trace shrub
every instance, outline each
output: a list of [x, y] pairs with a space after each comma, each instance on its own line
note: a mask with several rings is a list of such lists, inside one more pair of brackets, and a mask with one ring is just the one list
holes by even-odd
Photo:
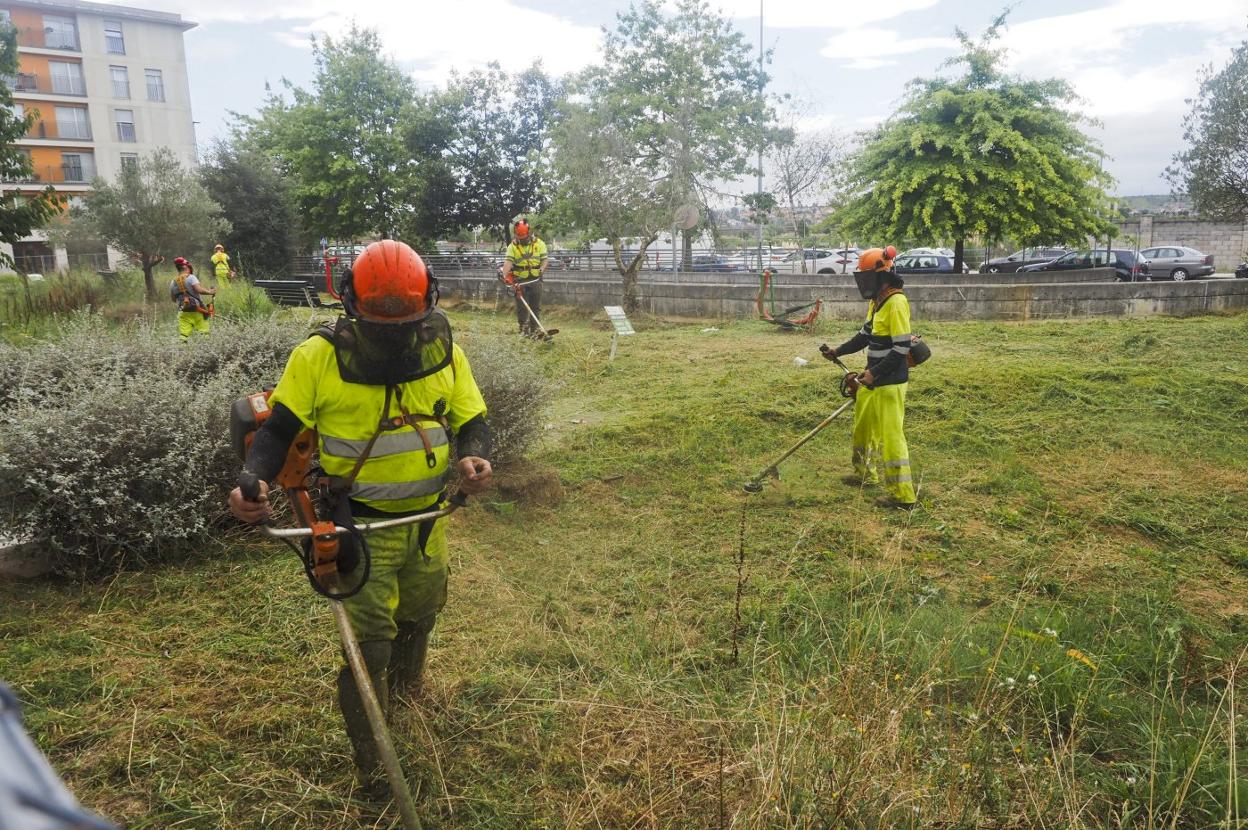
[[534, 358], [516, 354], [518, 347], [513, 341], [485, 338], [478, 335], [464, 345], [474, 376], [486, 402], [493, 440], [493, 460], [497, 466], [520, 460], [536, 435], [540, 433], [544, 410], [553, 392], [553, 386], [538, 369]]
[[59, 571], [87, 574], [183, 555], [202, 545], [212, 524], [223, 517], [223, 497], [238, 468], [227, 441], [229, 406], [236, 397], [278, 377], [289, 349], [305, 335], [302, 327], [276, 318], [261, 325], [217, 325], [211, 337], [182, 348], [168, 329], [140, 322], [126, 329], [107, 329], [98, 315], [86, 313], [71, 318], [60, 339], [23, 348], [0, 344], [0, 492], [6, 493], [14, 530], [32, 539]]
[[[20, 347], [0, 342], [0, 487], [10, 514], [7, 526], [36, 543], [58, 571], [86, 576], [187, 556], [214, 543], [216, 526], [225, 524], [224, 496], [236, 478], [239, 465], [228, 444], [228, 416], [234, 399], [278, 380], [291, 348], [309, 334], [305, 325], [290, 314], [237, 322], [217, 318], [211, 336], [180, 345], [164, 321], [135, 320], [126, 328], [108, 328], [98, 314], [86, 312], [69, 317], [56, 340]], [[471, 351], [474, 373], [490, 406], [500, 460], [515, 459], [523, 450], [549, 393], [545, 380], [527, 364], [517, 365], [513, 351], [489, 340], [473, 340]]]

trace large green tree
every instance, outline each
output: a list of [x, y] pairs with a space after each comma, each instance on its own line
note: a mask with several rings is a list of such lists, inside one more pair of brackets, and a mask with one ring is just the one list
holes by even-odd
[[275, 156], [291, 180], [304, 223], [314, 235], [347, 240], [375, 235], [388, 238], [413, 225], [413, 216], [425, 202], [430, 175], [441, 170], [440, 153], [426, 158], [413, 157], [409, 136], [414, 126], [436, 116], [427, 99], [417, 94], [411, 78], [392, 61], [384, 58], [378, 32], [353, 26], [341, 39], [328, 38], [313, 41], [315, 73], [310, 91], [286, 83], [291, 99], [272, 95], [256, 117], [244, 120], [245, 139]]
[[[11, 78], [18, 72], [17, 30], [10, 24], [0, 24], [0, 182], [17, 182], [31, 179], [33, 171], [29, 154], [15, 146], [14, 142], [26, 135], [34, 120], [33, 112], [19, 116], [14, 112], [12, 91], [5, 79]], [[62, 203], [50, 185], [39, 193], [23, 195], [16, 191], [0, 190], [0, 242], [12, 244], [28, 236], [33, 230], [42, 226], [60, 211]], [[0, 264], [13, 265], [12, 257], [0, 251]]]
[[158, 299], [153, 270], [162, 261], [184, 254], [195, 263], [195, 252], [203, 252], [201, 264], [205, 264], [213, 243], [230, 231], [229, 225], [221, 216], [221, 208], [205, 190], [196, 173], [184, 166], [169, 148], [161, 148], [132, 165], [123, 166], [115, 183], [97, 179], [91, 191], [85, 194], [82, 207], [71, 210], [72, 231], [83, 237], [100, 239], [132, 258], [143, 269], [147, 298], [152, 301]]
[[246, 144], [217, 142], [209, 150], [200, 167], [201, 182], [214, 201], [221, 206], [223, 216], [232, 228], [222, 241], [241, 274], [254, 278], [259, 275], [280, 275], [288, 272], [297, 247], [300, 226], [292, 184], [281, 172], [272, 156]]
[[977, 42], [958, 29], [962, 52], [947, 63], [962, 70], [957, 76], [914, 80], [892, 118], [868, 135], [862, 148], [851, 160], [847, 188], [856, 196], [834, 217], [845, 229], [865, 239], [954, 241], [956, 270], [961, 270], [964, 242], [968, 237], [1079, 244], [1112, 231], [1110, 200], [1105, 190], [1113, 181], [1102, 171], [1100, 147], [1079, 128], [1083, 119], [1072, 109], [1077, 99], [1069, 84], [1058, 79], [1032, 80], [1008, 74], [1002, 68], [1003, 55], [996, 42], [1005, 17], [999, 16]]
[[550, 129], [563, 85], [543, 72], [539, 62], [519, 73], [507, 74], [494, 62], [485, 69], [453, 76], [445, 92], [438, 97], [442, 123], [452, 125], [453, 131], [445, 156], [455, 183], [453, 196], [442, 203], [449, 209], [449, 219], [459, 227], [482, 227], [502, 242], [508, 239], [511, 218], [521, 213], [538, 213], [548, 206], [550, 195]]
[[1175, 156], [1166, 174], [1174, 187], [1187, 193], [1197, 211], [1212, 218], [1234, 221], [1248, 221], [1248, 39], [1235, 48], [1229, 65], [1215, 74], [1210, 66], [1201, 72], [1199, 94], [1189, 101], [1190, 113], [1185, 124], [1184, 138], [1190, 147]]
[[[623, 304], [636, 306], [636, 272], [661, 230], [672, 225], [677, 209], [690, 203], [705, 208], [718, 199], [725, 184], [750, 173], [752, 156], [769, 140], [774, 113], [760, 92], [766, 80], [754, 51], [726, 17], [713, 10], [704, 0], [678, 0], [670, 16], [656, 0], [644, 0], [618, 15], [616, 28], [605, 33], [602, 65], [588, 69], [575, 83], [554, 136], [558, 204], [554, 212], [589, 238], [604, 237], [612, 244], [623, 281]], [[624, 237], [638, 237], [638, 244], [625, 255]]]

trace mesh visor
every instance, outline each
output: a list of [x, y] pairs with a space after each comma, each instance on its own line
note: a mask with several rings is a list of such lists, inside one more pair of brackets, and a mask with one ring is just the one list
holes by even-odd
[[340, 375], [346, 382], [373, 385], [395, 385], [420, 379], [436, 373], [450, 365], [452, 360], [452, 336], [450, 323], [444, 312], [435, 307], [421, 320], [402, 323], [384, 323], [358, 318], [341, 317], [336, 323], [333, 340]]
[[854, 279], [862, 298], [868, 300], [873, 299], [879, 292], [879, 290], [882, 272], [866, 271], [855, 271], [853, 274]]

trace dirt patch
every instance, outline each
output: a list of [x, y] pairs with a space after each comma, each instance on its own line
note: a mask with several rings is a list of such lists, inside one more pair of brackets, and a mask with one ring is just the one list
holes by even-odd
[[537, 506], [552, 507], [562, 503], [565, 497], [565, 492], [556, 469], [526, 460], [509, 464], [494, 473], [494, 484], [489, 498], [494, 501], [514, 502], [526, 506]]

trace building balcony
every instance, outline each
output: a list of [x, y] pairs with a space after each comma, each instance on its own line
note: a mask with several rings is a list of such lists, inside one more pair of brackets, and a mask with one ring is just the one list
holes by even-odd
[[3, 82], [8, 85], [15, 95], [20, 95], [24, 93], [32, 93], [66, 95], [83, 97], [87, 95], [83, 78], [53, 77], [49, 79], [40, 77], [33, 73], [19, 73], [15, 75], [0, 77]]
[[95, 172], [90, 165], [76, 164], [63, 164], [39, 166], [34, 167], [29, 175], [21, 178], [13, 178], [5, 179], [5, 183], [30, 184], [35, 185], [58, 184], [65, 184], [88, 185], [95, 176]]
[[59, 123], [55, 120], [40, 120], [33, 124], [25, 137], [26, 140], [75, 141], [92, 141], [93, 137], [88, 123], [73, 120], [63, 123]]
[[76, 52], [81, 51], [77, 32], [67, 32], [33, 26], [18, 27], [18, 47], [25, 47]]

